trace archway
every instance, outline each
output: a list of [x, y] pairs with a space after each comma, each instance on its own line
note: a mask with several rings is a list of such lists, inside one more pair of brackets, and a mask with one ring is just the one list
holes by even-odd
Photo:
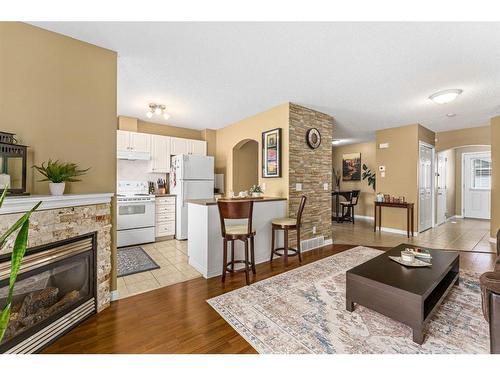
[[248, 191], [251, 186], [258, 184], [258, 173], [259, 169], [258, 162], [258, 155], [259, 149], [257, 141], [250, 139], [246, 139], [241, 141], [233, 147], [232, 180], [233, 191], [237, 194], [241, 191]]

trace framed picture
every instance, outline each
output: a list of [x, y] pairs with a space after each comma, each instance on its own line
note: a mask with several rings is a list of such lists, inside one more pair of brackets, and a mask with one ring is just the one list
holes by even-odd
[[342, 164], [342, 181], [361, 181], [361, 153], [351, 153], [349, 154], [344, 154]]
[[265, 178], [281, 177], [281, 128], [277, 128], [262, 133], [262, 177]]

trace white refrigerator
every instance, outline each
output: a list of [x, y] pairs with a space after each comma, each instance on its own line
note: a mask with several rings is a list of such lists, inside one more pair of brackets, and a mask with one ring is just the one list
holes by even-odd
[[191, 199], [212, 199], [214, 196], [214, 158], [210, 156], [196, 155], [184, 155], [179, 155], [173, 156], [171, 161], [170, 186], [170, 193], [176, 195], [176, 238], [180, 240], [187, 239], [188, 217], [188, 210], [187, 201]]

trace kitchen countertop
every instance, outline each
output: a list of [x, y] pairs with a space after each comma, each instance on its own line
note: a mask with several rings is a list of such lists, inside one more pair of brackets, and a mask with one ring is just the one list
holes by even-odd
[[[254, 198], [249, 198], [251, 197], [244, 199], [235, 199], [221, 198], [221, 200], [231, 200], [236, 202], [241, 201], [248, 201], [250, 200], [255, 202], [256, 203], [275, 201], [278, 201], [287, 200], [287, 198], [274, 197]], [[218, 202], [214, 199], [192, 199], [187, 201], [189, 203], [208, 206], [211, 205], [216, 205]]]

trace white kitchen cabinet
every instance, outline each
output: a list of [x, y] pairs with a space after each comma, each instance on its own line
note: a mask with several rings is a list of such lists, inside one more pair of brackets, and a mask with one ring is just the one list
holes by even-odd
[[171, 155], [188, 154], [189, 152], [189, 140], [187, 139], [181, 138], [171, 137]]
[[170, 155], [171, 141], [170, 137], [165, 136], [153, 135], [151, 139], [151, 155], [150, 172], [157, 173], [169, 173], [170, 169]]
[[207, 152], [206, 149], [206, 143], [205, 141], [195, 140], [189, 140], [188, 145], [188, 152], [189, 154], [200, 155], [205, 155], [205, 157]]
[[151, 137], [153, 137], [149, 134], [132, 132], [130, 134], [130, 146], [132, 151], [143, 152], [150, 152], [151, 146]]
[[150, 152], [151, 144], [151, 135], [149, 134], [117, 130], [117, 151], [132, 151], [148, 153]]
[[156, 197], [156, 237], [164, 237], [168, 236], [170, 237], [175, 235], [176, 206], [176, 196], [168, 196], [166, 197]]
[[129, 151], [130, 143], [130, 132], [127, 131], [117, 130], [117, 150], [120, 151]]

